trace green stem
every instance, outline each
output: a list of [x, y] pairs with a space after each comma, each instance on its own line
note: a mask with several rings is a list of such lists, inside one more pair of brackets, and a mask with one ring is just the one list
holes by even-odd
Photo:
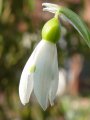
[[57, 18], [58, 18], [59, 15], [60, 17], [60, 11], [58, 9], [57, 12], [56, 12], [54, 17]]

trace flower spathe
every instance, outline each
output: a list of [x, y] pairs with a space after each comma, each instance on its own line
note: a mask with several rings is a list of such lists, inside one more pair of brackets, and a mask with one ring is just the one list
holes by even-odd
[[41, 106], [45, 111], [49, 104], [49, 101], [52, 106], [54, 101], [58, 86], [58, 79], [59, 74], [58, 70], [57, 53], [56, 44], [50, 42], [45, 40], [41, 40], [39, 44], [37, 46], [28, 60], [22, 72], [19, 87], [19, 93], [21, 102], [25, 105], [25, 104], [29, 102], [30, 96], [32, 92], [33, 89], [35, 94], [38, 101]]

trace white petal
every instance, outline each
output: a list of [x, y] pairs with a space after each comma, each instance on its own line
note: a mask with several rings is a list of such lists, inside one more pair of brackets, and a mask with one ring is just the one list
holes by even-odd
[[34, 91], [39, 103], [40, 103], [41, 107], [45, 110], [48, 106], [49, 100], [48, 102], [49, 96], [50, 85], [51, 83], [53, 74], [52, 69], [53, 59], [55, 58], [53, 58], [55, 53], [56, 47], [56, 45], [50, 42], [42, 40], [42, 41], [38, 50], [39, 52], [39, 54], [37, 54], [36, 61], [36, 70], [34, 74]]
[[52, 67], [53, 77], [52, 82], [50, 87], [49, 96], [50, 104], [53, 105], [53, 102], [56, 96], [57, 88], [58, 88], [59, 74], [58, 66], [57, 57], [57, 50], [55, 48], [55, 51], [53, 61]]
[[63, 94], [65, 90], [66, 84], [66, 71], [64, 69], [60, 69], [59, 72], [59, 80], [58, 87], [56, 95], [59, 96]]
[[31, 93], [33, 89], [33, 74], [28, 75], [30, 74], [26, 74], [25, 78], [23, 74], [22, 77], [20, 81], [19, 88], [19, 93], [20, 99], [23, 105], [24, 105], [29, 102], [29, 100]]
[[32, 68], [34, 64], [35, 66], [34, 62], [35, 56], [37, 52], [38, 46], [37, 44], [37, 46], [28, 60], [22, 72], [20, 80], [19, 89], [19, 93], [20, 99], [23, 105], [24, 103], [24, 105], [29, 102], [29, 99], [33, 89], [33, 81], [34, 83], [33, 78], [34, 71], [31, 71], [30, 73], [31, 66]]

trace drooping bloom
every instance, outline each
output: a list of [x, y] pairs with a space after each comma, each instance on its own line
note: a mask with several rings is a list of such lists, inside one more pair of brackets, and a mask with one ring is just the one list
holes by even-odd
[[59, 73], [58, 70], [57, 54], [56, 43], [59, 40], [60, 36], [60, 26], [58, 18], [58, 14], [62, 17], [63, 14], [77, 30], [79, 33], [85, 40], [89, 47], [90, 47], [90, 34], [87, 28], [77, 14], [66, 8], [62, 7], [60, 7], [57, 5], [52, 4], [48, 3], [45, 3], [42, 5], [46, 7], [43, 10], [51, 12], [56, 14], [54, 18], [48, 21], [44, 26], [42, 30], [42, 39], [35, 49], [30, 57], [27, 62], [22, 72], [19, 87], [19, 93], [22, 104], [24, 104], [24, 105], [29, 102], [30, 96], [33, 90], [39, 103], [45, 111], [49, 104], [53, 105], [53, 101], [54, 101], [58, 86]]
[[29, 102], [30, 96], [33, 90], [34, 90], [34, 93], [39, 103], [44, 110], [48, 107], [49, 103], [52, 105], [55, 98], [58, 86], [59, 73], [58, 69], [57, 54], [56, 42], [59, 40], [60, 34], [60, 26], [59, 22], [58, 17], [54, 17], [45, 24], [42, 30], [42, 39], [35, 49], [30, 57], [27, 62], [22, 72], [19, 87], [19, 93], [21, 102], [25, 105], [25, 104]]

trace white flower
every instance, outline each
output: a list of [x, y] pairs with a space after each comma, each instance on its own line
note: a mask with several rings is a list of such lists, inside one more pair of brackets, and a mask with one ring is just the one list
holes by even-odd
[[38, 101], [41, 106], [45, 111], [49, 104], [49, 101], [52, 106], [55, 98], [58, 86], [59, 73], [58, 71], [57, 54], [56, 44], [53, 43], [45, 40], [41, 40], [39, 44], [37, 46], [28, 60], [22, 72], [19, 87], [19, 91], [20, 99], [21, 101], [24, 105], [29, 102], [30, 96], [33, 90], [34, 90], [34, 94], [35, 94]]
[[42, 39], [40, 43], [37, 46], [28, 60], [23, 70], [20, 81], [19, 89], [19, 93], [22, 104], [24, 104], [24, 105], [29, 102], [30, 96], [33, 90], [34, 90], [34, 94], [35, 94], [38, 101], [41, 106], [45, 111], [48, 106], [49, 106], [49, 102], [52, 106], [55, 98], [58, 86], [59, 75], [57, 59], [57, 54], [56, 43], [59, 39], [60, 38], [60, 34], [61, 30], [60, 29], [60, 25], [58, 17], [58, 14], [56, 13], [54, 18], [50, 19], [44, 26], [42, 30]]

